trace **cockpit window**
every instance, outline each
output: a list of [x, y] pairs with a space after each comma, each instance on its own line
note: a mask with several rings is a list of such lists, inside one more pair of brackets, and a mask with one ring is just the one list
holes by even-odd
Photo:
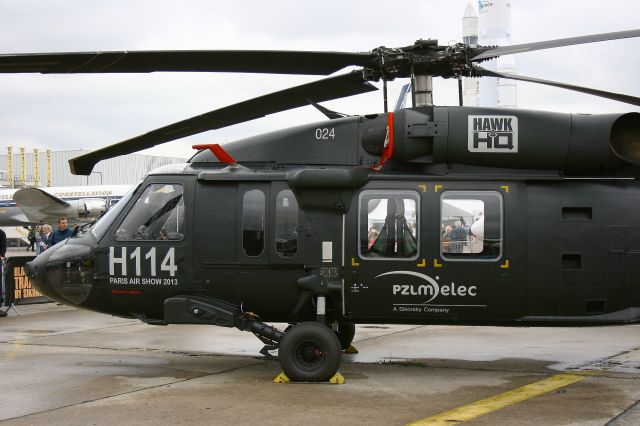
[[140, 185], [134, 185], [119, 201], [112, 201], [109, 209], [98, 220], [91, 228], [92, 233], [97, 240], [101, 239], [102, 237], [111, 226], [114, 220], [128, 203], [132, 196]]
[[264, 246], [265, 200], [265, 195], [260, 189], [255, 189], [246, 192], [243, 197], [242, 226], [243, 249], [246, 255], [252, 257], [260, 256], [263, 252]]
[[283, 258], [288, 258], [292, 257], [296, 254], [298, 245], [298, 236], [297, 231], [299, 210], [297, 201], [292, 191], [288, 189], [279, 192], [276, 197], [275, 216], [275, 250], [278, 255]]
[[118, 228], [115, 237], [118, 241], [145, 240], [182, 240], [184, 236], [184, 210], [183, 187], [177, 184], [152, 184], [147, 186]]

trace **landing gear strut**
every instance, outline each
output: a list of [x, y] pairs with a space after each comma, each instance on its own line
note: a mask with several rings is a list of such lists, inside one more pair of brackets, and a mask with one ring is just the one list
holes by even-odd
[[[279, 349], [279, 362], [287, 377], [294, 381], [327, 381], [335, 375], [341, 363], [341, 341], [336, 333], [322, 322], [304, 322], [293, 325], [284, 333], [262, 322], [257, 315], [246, 311], [240, 306], [223, 301], [203, 296], [178, 296], [165, 300], [165, 308], [164, 323], [181, 324], [208, 324], [227, 327], [235, 327], [241, 330], [252, 332], [266, 345], [261, 352], [266, 356], [269, 350]], [[352, 340], [354, 334], [349, 335], [347, 326], [343, 331], [343, 344]]]

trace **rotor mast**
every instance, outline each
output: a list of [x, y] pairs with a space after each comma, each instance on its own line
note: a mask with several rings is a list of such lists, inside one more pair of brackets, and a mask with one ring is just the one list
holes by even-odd
[[424, 74], [412, 74], [411, 77], [412, 103], [414, 107], [430, 106], [433, 105], [433, 88], [432, 75]]
[[411, 80], [412, 100], [413, 107], [429, 106], [433, 105], [433, 74], [428, 72], [429, 66], [425, 67], [424, 64], [430, 62], [430, 58], [425, 61], [425, 57], [433, 58], [433, 56], [438, 47], [437, 40], [417, 40], [411, 50], [418, 54], [413, 56], [411, 60], [410, 76]]

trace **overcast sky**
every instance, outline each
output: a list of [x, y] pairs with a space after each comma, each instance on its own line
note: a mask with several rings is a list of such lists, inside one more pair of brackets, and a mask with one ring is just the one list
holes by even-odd
[[[0, 53], [122, 50], [191, 49], [242, 49], [368, 51], [379, 46], [396, 47], [412, 44], [417, 38], [433, 38], [444, 44], [462, 40], [462, 14], [469, 0], [371, 1], [298, 1], [121, 0], [97, 1], [79, 0], [0, 0]], [[151, 74], [81, 75], [0, 74], [0, 152], [5, 153], [7, 146], [59, 150], [97, 148], [129, 138], [161, 126], [260, 95], [317, 79], [312, 76], [288, 76], [245, 74], [155, 73]], [[539, 51], [515, 56], [518, 74], [576, 84], [640, 97], [640, 38]], [[606, 3], [571, 0], [512, 0], [512, 40], [513, 44], [640, 28], [640, 2], [632, 0], [610, 0]], [[306, 107], [156, 147], [153, 154], [190, 157], [192, 143], [222, 143], [278, 128], [325, 119], [315, 108]], [[518, 107], [525, 108], [588, 113], [636, 111], [640, 108], [573, 92], [520, 82], [518, 86]], [[382, 111], [381, 92], [327, 102], [325, 106], [351, 115]], [[434, 79], [434, 104], [457, 105], [457, 82]], [[400, 86], [406, 82], [401, 80], [391, 86], [389, 97], [394, 103]]]

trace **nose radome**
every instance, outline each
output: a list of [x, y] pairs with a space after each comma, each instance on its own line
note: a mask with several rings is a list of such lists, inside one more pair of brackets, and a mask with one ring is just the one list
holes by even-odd
[[91, 247], [83, 244], [75, 244], [59, 243], [44, 252], [26, 265], [26, 271], [34, 287], [47, 297], [68, 305], [80, 305], [88, 298], [93, 282], [93, 273], [90, 259]]
[[26, 263], [25, 268], [26, 271], [32, 286], [38, 290], [39, 292], [48, 297], [57, 301], [64, 302], [48, 284], [46, 273], [47, 261], [49, 257], [50, 253], [45, 252], [40, 255], [30, 262]]

